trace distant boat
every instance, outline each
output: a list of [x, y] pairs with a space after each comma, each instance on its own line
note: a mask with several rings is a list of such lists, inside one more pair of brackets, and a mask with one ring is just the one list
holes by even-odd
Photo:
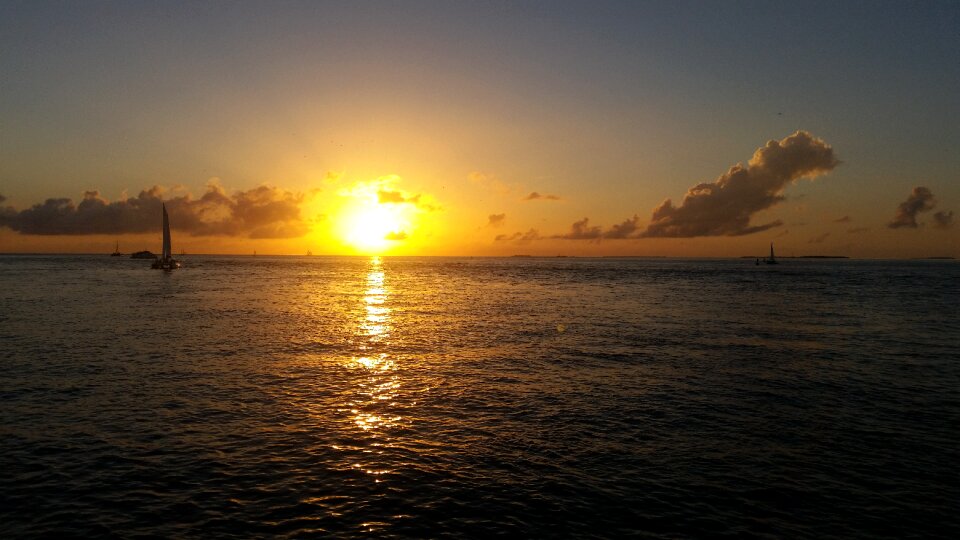
[[136, 252], [130, 255], [132, 259], [156, 259], [157, 255], [147, 250]]
[[313, 255], [312, 251], [308, 250], [306, 254], [306, 256], [313, 256]]
[[119, 251], [119, 244], [118, 240], [116, 244], [115, 251], [109, 256], [118, 257], [116, 256], [120, 256], [124, 255]]
[[778, 264], [778, 262], [775, 258], [774, 254], [774, 250], [772, 242], [771, 241], [770, 248], [770, 253], [769, 258], [765, 259], [762, 260], [763, 263], [769, 265], [774, 264]]
[[162, 225], [163, 231], [162, 252], [161, 257], [156, 259], [152, 265], [152, 268], [157, 269], [171, 270], [181, 267], [181, 263], [172, 258], [171, 247], [171, 241], [168, 215], [164, 204], [162, 204]]

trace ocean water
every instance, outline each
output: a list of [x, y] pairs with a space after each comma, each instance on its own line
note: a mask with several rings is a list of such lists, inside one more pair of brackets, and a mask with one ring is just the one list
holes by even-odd
[[953, 261], [784, 260], [782, 265], [756, 267], [751, 260], [468, 258], [187, 257], [183, 270], [151, 271], [149, 262], [101, 256], [0, 256], [0, 537], [322, 537], [431, 538], [454, 537], [650, 537], [930, 538], [960, 535], [960, 263]]

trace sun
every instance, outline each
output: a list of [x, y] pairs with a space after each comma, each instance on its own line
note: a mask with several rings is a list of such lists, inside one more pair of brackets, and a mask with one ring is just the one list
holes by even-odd
[[381, 252], [405, 237], [404, 229], [406, 224], [397, 206], [370, 202], [353, 207], [347, 212], [342, 222], [342, 235], [347, 243], [364, 252]]

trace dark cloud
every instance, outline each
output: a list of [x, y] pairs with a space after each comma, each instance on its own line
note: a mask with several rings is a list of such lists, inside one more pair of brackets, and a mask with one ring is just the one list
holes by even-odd
[[588, 218], [572, 223], [570, 233], [555, 235], [550, 238], [570, 240], [585, 240], [598, 241], [602, 239], [615, 239], [636, 238], [635, 234], [639, 229], [639, 217], [635, 215], [631, 218], [627, 219], [620, 223], [615, 225], [604, 231], [601, 226], [591, 226]]
[[571, 231], [568, 233], [554, 236], [554, 238], [573, 240], [599, 240], [602, 236], [602, 229], [598, 226], [589, 226], [589, 218], [586, 217], [581, 220], [573, 223], [571, 226]]
[[780, 220], [760, 225], [750, 225], [750, 219], [756, 213], [771, 207], [784, 199], [782, 192], [792, 182], [802, 178], [812, 178], [830, 171], [839, 164], [831, 147], [823, 141], [803, 131], [798, 131], [780, 141], [771, 141], [756, 151], [746, 167], [739, 163], [712, 183], [702, 183], [688, 190], [680, 206], [674, 206], [669, 198], [654, 210], [650, 223], [641, 236], [656, 237], [738, 236], [766, 230], [783, 224]]
[[851, 220], [850, 216], [846, 215], [842, 217], [834, 220], [835, 223], [849, 223]]
[[538, 192], [532, 192], [523, 199], [528, 201], [533, 200], [560, 200], [562, 199], [558, 196], [550, 194], [541, 194]]
[[829, 231], [813, 238], [808, 241], [808, 243], [823, 243], [830, 235]]
[[[7, 206], [6, 207], [0, 206], [0, 227], [6, 226], [7, 223], [11, 223], [15, 220], [17, 216], [17, 212], [13, 207]], [[6, 196], [0, 195], [0, 205], [7, 200]]]
[[639, 228], [639, 217], [635, 214], [633, 217], [626, 220], [619, 224], [614, 225], [607, 231], [603, 233], [603, 238], [614, 239], [630, 238]]
[[402, 230], [398, 232], [391, 232], [385, 235], [384, 239], [394, 241], [399, 241], [404, 240], [408, 238], [408, 234]]
[[246, 236], [252, 238], [286, 238], [302, 236], [309, 230], [299, 214], [303, 195], [268, 186], [262, 186], [228, 195], [218, 184], [212, 182], [199, 200], [187, 195], [163, 200], [164, 189], [158, 186], [140, 192], [137, 197], [111, 202], [101, 197], [98, 191], [87, 191], [77, 205], [69, 198], [52, 198], [19, 212], [9, 208], [0, 213], [0, 224], [27, 235], [72, 235], [142, 233], [158, 231], [161, 202], [165, 203], [169, 214], [172, 228], [186, 232], [193, 236]]
[[934, 222], [934, 226], [941, 229], [945, 229], [950, 228], [953, 224], [953, 211], [941, 211], [933, 214]]
[[509, 242], [519, 244], [525, 244], [542, 239], [539, 233], [536, 229], [531, 229], [526, 232], [527, 233], [517, 232], [511, 235], [502, 234], [495, 237], [495, 242]]
[[900, 228], [904, 227], [913, 228], [917, 228], [918, 224], [916, 218], [919, 213], [928, 211], [933, 209], [935, 205], [934, 197], [931, 191], [927, 187], [919, 186], [914, 188], [910, 196], [902, 203], [898, 207], [895, 216], [892, 221], [888, 223], [888, 228]]
[[846, 230], [848, 231], [846, 232], [850, 234], [855, 234], [865, 232], [869, 230], [869, 228], [865, 227], [857, 227]]
[[488, 216], [488, 227], [499, 227], [505, 225], [506, 213], [502, 213], [500, 214], [492, 214]]

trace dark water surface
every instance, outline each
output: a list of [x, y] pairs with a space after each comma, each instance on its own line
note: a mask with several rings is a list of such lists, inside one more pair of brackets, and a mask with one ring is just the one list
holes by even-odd
[[960, 436], [960, 263], [950, 261], [787, 261], [773, 268], [736, 260], [187, 257], [185, 269], [169, 273], [151, 270], [148, 262], [98, 256], [0, 256], [0, 537], [62, 536], [263, 537], [487, 537], [493, 535], [605, 537], [951, 537], [960, 533]]

